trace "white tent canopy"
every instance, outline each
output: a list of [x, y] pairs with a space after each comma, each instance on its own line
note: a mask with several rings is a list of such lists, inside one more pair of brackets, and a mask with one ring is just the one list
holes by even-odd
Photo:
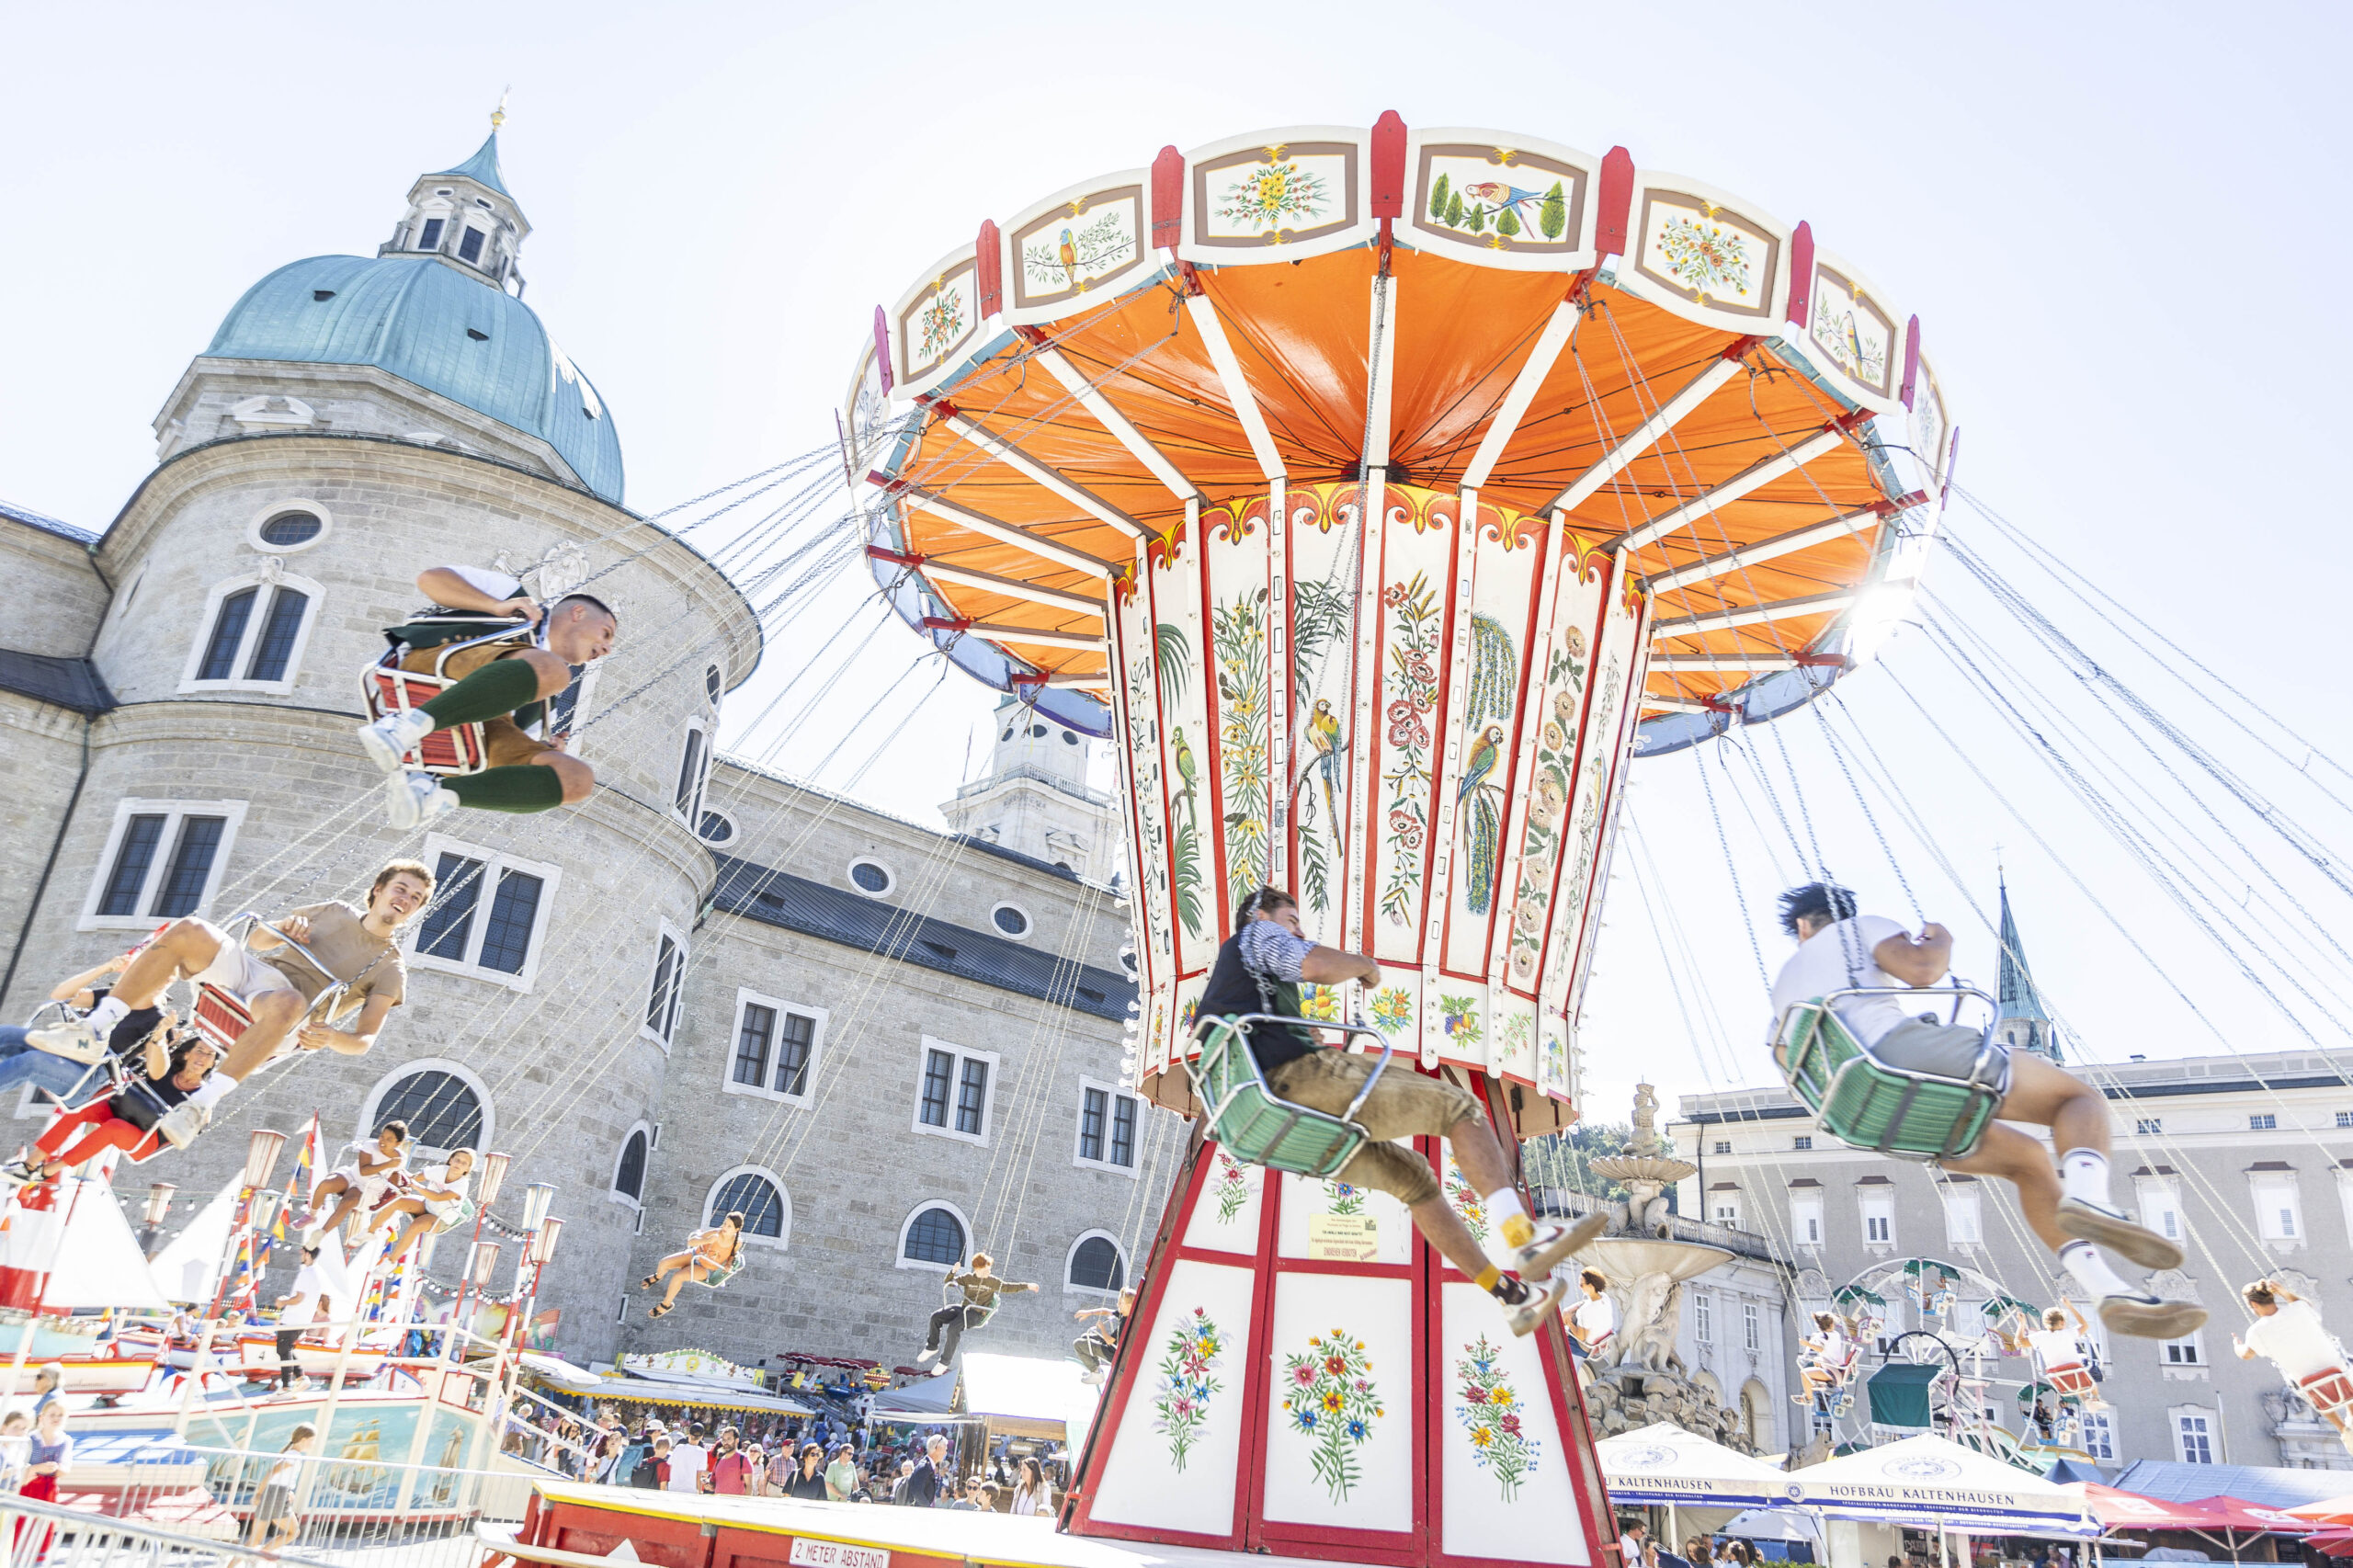
[[170, 1305], [153, 1279], [115, 1195], [104, 1181], [76, 1176], [64, 1184], [58, 1208], [66, 1213], [63, 1243], [43, 1294], [43, 1305], [53, 1308], [123, 1308], [168, 1312]]
[[146, 1267], [160, 1293], [172, 1301], [207, 1302], [214, 1293], [230, 1235], [234, 1210], [242, 1186], [242, 1172], [226, 1185]]
[[1802, 1491], [1804, 1502], [1832, 1516], [1901, 1523], [1921, 1528], [1960, 1530], [1973, 1533], [2097, 1536], [2102, 1528], [2077, 1494], [1938, 1436], [1922, 1435], [1838, 1458], [1792, 1472], [1788, 1480]]
[[1093, 1417], [1099, 1392], [1082, 1382], [1083, 1369], [1072, 1361], [984, 1353], [967, 1353], [962, 1366], [964, 1405], [967, 1414], [1017, 1423], [1063, 1424], [1073, 1438], [1082, 1435]]
[[1799, 1491], [1790, 1477], [1772, 1466], [1664, 1421], [1597, 1442], [1596, 1449], [1610, 1495], [1620, 1501], [1730, 1507], [1770, 1506], [1791, 1500]]

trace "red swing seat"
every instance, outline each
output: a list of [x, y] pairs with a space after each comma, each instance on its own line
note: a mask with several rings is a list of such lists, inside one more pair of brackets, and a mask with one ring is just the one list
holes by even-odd
[[2316, 1413], [2325, 1416], [2353, 1405], [2353, 1376], [2343, 1367], [2327, 1369], [2299, 1381], [2296, 1386], [2299, 1393], [2311, 1404]]
[[[370, 721], [413, 710], [440, 695], [449, 683], [443, 676], [404, 670], [397, 665], [398, 650], [392, 650], [363, 670], [363, 693]], [[486, 766], [486, 745], [482, 724], [471, 723], [434, 731], [404, 758], [413, 767], [438, 777], [462, 776], [479, 772]]]
[[[196, 983], [196, 1000], [192, 1014], [193, 1028], [224, 1060], [253, 1024], [251, 1011], [243, 999], [210, 982]], [[301, 955], [329, 983], [306, 1011], [304, 1017], [332, 1019], [340, 1006], [345, 987], [308, 949], [280, 935], [279, 940], [283, 947]], [[233, 916], [222, 926], [225, 938], [244, 945], [262, 917], [248, 910]]]
[[2097, 1385], [2088, 1366], [2081, 1363], [2046, 1369], [2047, 1379], [2061, 1394], [2079, 1398], [2097, 1395]]

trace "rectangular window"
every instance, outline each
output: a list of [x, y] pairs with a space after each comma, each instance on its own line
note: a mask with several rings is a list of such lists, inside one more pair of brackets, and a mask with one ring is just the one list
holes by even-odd
[[1756, 1301], [1743, 1301], [1744, 1343], [1747, 1351], [1756, 1352], [1761, 1350], [1761, 1312]]
[[1695, 1338], [1699, 1343], [1709, 1344], [1713, 1343], [1712, 1318], [1712, 1297], [1704, 1292], [1695, 1292], [1693, 1296], [1693, 1319]]
[[160, 920], [208, 914], [245, 809], [244, 801], [210, 801], [119, 800], [76, 929], [118, 929], [149, 931]]
[[480, 229], [469, 226], [464, 230], [460, 244], [460, 256], [462, 260], [471, 263], [478, 261], [482, 253], [485, 234]]
[[1082, 1078], [1075, 1160], [1079, 1165], [1109, 1168], [1132, 1175], [1135, 1163], [1135, 1137], [1139, 1118], [1139, 1106], [1136, 1097], [1110, 1085]]
[[283, 584], [273, 590], [270, 607], [245, 673], [245, 679], [260, 682], [277, 682], [285, 678], [310, 602], [307, 595]]
[[1713, 1142], [1712, 1153], [1718, 1155], [1729, 1155], [1733, 1151], [1732, 1143], [1728, 1141], [1721, 1140]]
[[815, 1076], [826, 1011], [804, 1004], [741, 988], [736, 991], [735, 1050], [722, 1074], [722, 1091], [805, 1106]]
[[2300, 1194], [2291, 1177], [2270, 1176], [2251, 1185], [2259, 1233], [2265, 1241], [2296, 1241], [2302, 1239]]
[[972, 1050], [926, 1037], [922, 1042], [923, 1065], [913, 1127], [915, 1132], [986, 1144], [992, 1130], [990, 1096], [998, 1059], [995, 1053]]
[[2163, 1362], [2169, 1366], [2195, 1366], [2203, 1365], [2201, 1336], [2196, 1332], [2182, 1338], [2162, 1341]]
[[2353, 1128], [2353, 1111], [2344, 1110], [2335, 1112], [2335, 1125], [2339, 1128]]
[[2276, 1113], [2250, 1113], [2248, 1119], [2249, 1131], [2266, 1131], [2276, 1130], [2277, 1124]]
[[775, 1030], [776, 1012], [772, 1007], [748, 1003], [742, 1008], [738, 1029], [733, 1077], [737, 1084], [761, 1085], [767, 1082], [767, 1064]]
[[424, 858], [435, 867], [438, 886], [425, 914], [415, 921], [412, 962], [419, 967], [463, 974], [524, 992], [531, 991], [560, 872], [556, 867], [528, 861], [434, 835], [428, 836]]
[[943, 1129], [947, 1128], [949, 1095], [954, 1072], [955, 1058], [950, 1051], [931, 1049], [926, 1054], [919, 1113], [921, 1122], [926, 1126]]
[[417, 241], [417, 248], [426, 251], [438, 251], [440, 245], [446, 221], [438, 216], [426, 219]]
[[699, 727], [688, 727], [674, 796], [674, 809], [691, 826], [698, 824], [705, 773], [705, 735]]
[[1813, 1150], [1813, 1138], [1809, 1135], [1800, 1135], [1793, 1138], [1793, 1149], [1801, 1152]]
[[1974, 1245], [1983, 1244], [1981, 1197], [1972, 1184], [1964, 1187], [1948, 1187], [1943, 1197], [1949, 1243], [1955, 1245]]
[[1790, 1210], [1790, 1232], [1795, 1244], [1804, 1246], [1821, 1246], [1823, 1238], [1823, 1207], [1819, 1198], [1792, 1199]]
[[1887, 1245], [1893, 1243], [1894, 1201], [1892, 1194], [1881, 1196], [1864, 1196], [1859, 1202], [1865, 1241], [1870, 1244]]
[[680, 1006], [686, 960], [685, 950], [679, 940], [666, 929], [660, 936], [648, 994], [643, 1031], [667, 1047], [674, 1040]]
[[1713, 1196], [1711, 1200], [1710, 1214], [1713, 1223], [1737, 1230], [1740, 1224], [1740, 1207], [1737, 1194], [1727, 1193]]
[[161, 814], [142, 814], [132, 817], [119, 840], [112, 869], [106, 881], [97, 913], [107, 916], [136, 916], [140, 893], [146, 883], [167, 817]]
[[2214, 1462], [2210, 1419], [2208, 1415], [2181, 1413], [2176, 1415], [2177, 1450], [2179, 1462], [2193, 1464], [2211, 1464]]
[[167, 870], [150, 913], [158, 917], [176, 918], [196, 913], [208, 882], [227, 820], [222, 816], [184, 815]]
[[226, 681], [233, 678], [236, 659], [259, 590], [256, 587], [244, 587], [222, 597], [195, 678], [201, 681]]
[[2115, 1441], [2111, 1412], [2085, 1412], [2081, 1415], [2081, 1444], [2087, 1456], [2096, 1461], [2113, 1462], [2116, 1457]]
[[2162, 1118], [2136, 1118], [2135, 1128], [2136, 1135], [2145, 1137], [2161, 1136], [2163, 1132]]

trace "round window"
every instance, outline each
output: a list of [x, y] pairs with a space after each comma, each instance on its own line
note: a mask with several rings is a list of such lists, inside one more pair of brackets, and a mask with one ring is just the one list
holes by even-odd
[[307, 512], [290, 511], [276, 515], [263, 523], [259, 531], [264, 542], [281, 548], [291, 548], [308, 543], [316, 539], [324, 528], [318, 517]]
[[253, 549], [264, 554], [290, 555], [319, 546], [332, 529], [333, 520], [327, 509], [308, 498], [282, 498], [251, 518], [246, 527], [246, 543]]
[[862, 858], [852, 863], [848, 869], [849, 877], [855, 885], [865, 892], [878, 896], [889, 892], [893, 883], [893, 878], [888, 869], [876, 860]]
[[1041, 724], [1032, 724], [1029, 728], [1029, 736], [1034, 739], [1044, 738], [1048, 733], [1047, 727]]
[[707, 811], [702, 815], [698, 830], [699, 835], [706, 842], [715, 846], [729, 844], [736, 835], [736, 827], [728, 817], [720, 812]]
[[992, 911], [992, 921], [998, 931], [1009, 937], [1018, 938], [1026, 937], [1031, 929], [1031, 922], [1026, 912], [1010, 903], [999, 903]]

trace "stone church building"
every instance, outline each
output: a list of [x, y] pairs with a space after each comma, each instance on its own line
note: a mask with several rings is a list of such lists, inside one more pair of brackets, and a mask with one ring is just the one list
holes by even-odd
[[[1086, 784], [1087, 741], [1007, 702], [984, 773], [947, 801], [942, 833], [716, 753], [722, 705], [760, 662], [766, 630], [744, 592], [694, 545], [627, 509], [616, 413], [524, 301], [518, 257], [531, 227], [500, 172], [496, 132], [469, 160], [418, 179], [376, 254], [293, 260], [252, 286], [161, 403], [155, 467], [99, 529], [0, 506], [0, 552], [20, 611], [0, 633], [1, 929], [9, 946], [0, 1010], [21, 1021], [59, 978], [98, 962], [176, 915], [227, 917], [361, 895], [382, 860], [415, 855], [439, 869], [441, 894], [407, 933], [408, 995], [369, 1053], [283, 1061], [247, 1082], [197, 1145], [116, 1177], [129, 1202], [157, 1178], [179, 1185], [173, 1224], [234, 1176], [255, 1127], [298, 1132], [316, 1111], [332, 1143], [401, 1114], [433, 1149], [472, 1144], [516, 1156], [499, 1210], [513, 1219], [528, 1183], [551, 1183], [564, 1229], [540, 1300], [563, 1311], [556, 1346], [579, 1361], [690, 1345], [749, 1364], [793, 1351], [911, 1361], [949, 1266], [977, 1245], [1042, 1293], [1009, 1299], [984, 1344], [1051, 1355], [1123, 1277], [1155, 1223], [1184, 1130], [1119, 1086], [1131, 983], [1113, 801]], [[417, 600], [413, 577], [431, 564], [527, 563], [563, 555], [585, 564], [620, 608], [620, 647], [564, 699], [600, 787], [585, 805], [529, 817], [465, 811], [412, 835], [384, 825], [378, 775], [355, 744], [359, 672]], [[692, 1290], [657, 1324], [631, 1286], [706, 1217], [733, 1208], [751, 1215], [750, 1264], [726, 1290]], [[461, 1236], [440, 1247], [432, 1272], [452, 1283], [464, 1264]], [[507, 1290], [518, 1248], [508, 1236], [493, 1290]]]

